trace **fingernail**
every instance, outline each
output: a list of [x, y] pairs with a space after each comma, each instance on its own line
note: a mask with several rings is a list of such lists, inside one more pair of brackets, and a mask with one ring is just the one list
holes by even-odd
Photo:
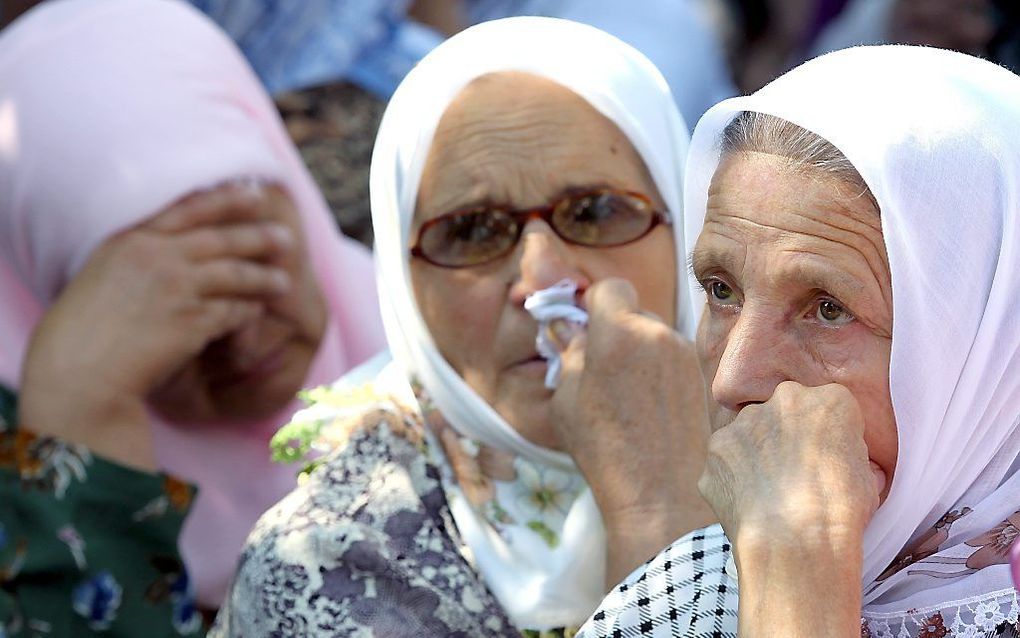
[[547, 330], [547, 334], [554, 345], [561, 351], [566, 350], [574, 336], [582, 329], [572, 322], [560, 319], [549, 323]]

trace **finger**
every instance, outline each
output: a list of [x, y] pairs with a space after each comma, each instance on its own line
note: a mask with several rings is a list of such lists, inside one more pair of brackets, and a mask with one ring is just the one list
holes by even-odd
[[651, 311], [639, 310], [636, 314], [649, 319], [656, 322], [661, 323], [665, 323], [665, 321], [657, 314]]
[[202, 331], [202, 336], [206, 342], [217, 340], [251, 322], [259, 318], [264, 312], [264, 305], [254, 301], [218, 298], [205, 301], [198, 329]]
[[876, 502], [880, 502], [885, 492], [888, 482], [888, 478], [884, 470], [876, 463], [869, 459], [869, 465], [871, 472], [873, 483], [875, 489], [874, 494], [876, 497]]
[[186, 255], [195, 260], [206, 260], [227, 257], [256, 259], [274, 256], [292, 249], [296, 244], [293, 231], [285, 225], [271, 222], [255, 222], [238, 224], [209, 226], [187, 231], [179, 237]]
[[637, 292], [629, 281], [618, 278], [613, 278], [600, 281], [591, 286], [585, 294], [585, 301], [592, 323], [600, 323], [615, 316], [634, 313], [639, 311], [638, 298]]
[[555, 348], [561, 352], [565, 350], [576, 335], [584, 331], [584, 326], [571, 321], [563, 319], [558, 319], [550, 322], [546, 328], [546, 335]]
[[[560, 371], [557, 385], [553, 393], [552, 404], [554, 415], [561, 415], [563, 411], [572, 412], [576, 410], [584, 364], [586, 348], [586, 337], [583, 333], [574, 337], [565, 351], [560, 354]], [[562, 419], [556, 417], [554, 421], [557, 426], [567, 421]]]
[[144, 224], [143, 228], [166, 233], [177, 233], [205, 225], [256, 221], [268, 217], [268, 211], [264, 208], [265, 198], [261, 191], [250, 186], [231, 183], [220, 186], [212, 190], [193, 193], [169, 207]]
[[230, 259], [221, 259], [204, 263], [197, 268], [198, 293], [205, 297], [228, 296], [275, 296], [287, 293], [291, 288], [292, 282], [288, 273], [282, 269], [246, 260]]
[[561, 354], [560, 359], [561, 364], [560, 381], [561, 388], [570, 379], [578, 377], [583, 370], [587, 348], [587, 335], [583, 332], [576, 333]]

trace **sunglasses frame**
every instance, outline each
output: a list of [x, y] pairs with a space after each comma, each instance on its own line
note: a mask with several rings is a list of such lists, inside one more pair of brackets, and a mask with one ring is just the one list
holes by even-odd
[[[416, 240], [410, 248], [411, 256], [421, 259], [434, 266], [453, 269], [468, 268], [484, 265], [501, 258], [512, 252], [519, 242], [526, 225], [533, 219], [542, 219], [560, 239], [569, 244], [590, 248], [611, 248], [626, 245], [642, 239], [660, 225], [670, 226], [673, 222], [672, 217], [668, 211], [658, 210], [648, 196], [640, 192], [608, 188], [569, 192], [544, 205], [522, 209], [494, 206], [490, 207], [476, 206], [455, 210], [426, 221], [419, 229]], [[557, 208], [566, 201], [601, 195], [607, 193], [626, 196], [645, 202], [652, 214], [648, 228], [637, 236], [628, 240], [611, 244], [590, 245], [578, 242], [564, 236], [553, 222], [553, 215]], [[421, 245], [424, 236], [432, 227], [451, 218], [481, 212], [480, 209], [504, 212], [518, 223], [516, 236], [506, 250], [476, 263], [457, 265], [444, 264], [433, 260], [422, 250]]]

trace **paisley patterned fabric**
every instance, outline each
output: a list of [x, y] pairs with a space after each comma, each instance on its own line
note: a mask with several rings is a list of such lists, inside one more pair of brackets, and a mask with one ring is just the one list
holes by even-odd
[[[456, 476], [445, 451], [455, 449], [439, 441], [452, 433], [418, 408], [418, 397], [387, 393], [384, 384], [366, 383], [352, 387], [340, 385], [306, 393], [307, 408], [273, 440], [276, 460], [306, 463], [298, 488], [261, 518], [248, 540], [231, 593], [216, 622], [211, 636], [462, 636], [466, 637], [571, 636], [573, 631], [558, 629], [538, 631], [515, 627], [487, 587], [454, 523], [445, 486], [459, 479], [477, 488], [463, 492], [484, 493], [488, 479], [464, 469], [471, 454], [454, 462], [462, 471]], [[470, 467], [489, 466], [484, 460]]]

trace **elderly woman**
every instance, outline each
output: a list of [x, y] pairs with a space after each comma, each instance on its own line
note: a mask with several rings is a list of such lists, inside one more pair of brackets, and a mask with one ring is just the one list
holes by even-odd
[[696, 339], [714, 432], [701, 488], [722, 523], [684, 537], [626, 580], [603, 604], [581, 635], [897, 636], [920, 637], [1015, 635], [1019, 603], [1009, 578], [1009, 548], [1020, 532], [1020, 337], [1013, 300], [1020, 292], [1020, 166], [1016, 123], [1020, 120], [1020, 78], [990, 63], [958, 53], [911, 47], [872, 47], [838, 52], [807, 63], [751, 96], [721, 103], [706, 115], [695, 131], [686, 183], [689, 239], [704, 221], [691, 255], [692, 273], [708, 299]]
[[[710, 518], [695, 489], [708, 434], [693, 347], [668, 326], [690, 333], [695, 319], [681, 269], [680, 180], [688, 137], [665, 83], [653, 66], [635, 50], [591, 27], [549, 18], [513, 18], [475, 26], [444, 43], [415, 68], [398, 90], [384, 118], [373, 160], [372, 193], [384, 322], [393, 360], [360, 384], [351, 378], [311, 395], [314, 404], [279, 435], [278, 453], [292, 458], [323, 450], [301, 487], [262, 518], [250, 538], [215, 635], [513, 636], [526, 631], [562, 632], [579, 626], [614, 582], [657, 551], [655, 544], [672, 531], [681, 533]], [[537, 323], [523, 307], [529, 295], [567, 279], [586, 293], [594, 384], [628, 384], [629, 395], [570, 435], [585, 443], [585, 453], [569, 457], [552, 421], [556, 394], [544, 385], [548, 364], [536, 354]], [[661, 432], [641, 424], [669, 423]]]
[[[260, 514], [293, 487], [293, 472], [271, 466], [265, 449], [272, 434], [295, 411], [294, 394], [305, 384], [325, 383], [372, 354], [382, 340], [366, 250], [340, 236], [258, 81], [229, 40], [198, 12], [176, 2], [68, 0], [39, 6], [0, 35], [0, 382], [0, 636], [47, 629], [55, 635], [80, 635], [103, 629], [115, 635], [174, 635], [198, 629], [192, 590], [202, 607], [218, 607], [245, 536]], [[202, 491], [192, 506], [192, 488], [184, 480]]]

